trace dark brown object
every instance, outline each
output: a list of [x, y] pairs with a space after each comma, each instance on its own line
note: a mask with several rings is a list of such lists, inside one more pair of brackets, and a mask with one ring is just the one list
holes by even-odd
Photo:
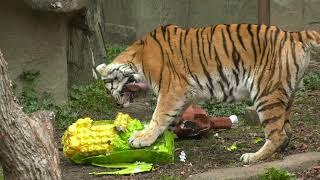
[[174, 132], [179, 138], [186, 137], [191, 137], [204, 135], [208, 133], [210, 129], [230, 129], [232, 125], [232, 122], [229, 117], [209, 117], [206, 111], [199, 107], [191, 105], [186, 110], [182, 115], [180, 120], [178, 124], [174, 127]]
[[59, 158], [57, 149], [53, 137], [53, 128], [51, 122], [55, 116], [50, 112], [38, 112], [34, 113], [30, 116], [26, 115], [16, 101], [12, 92], [7, 70], [7, 64], [2, 55], [0, 50], [0, 142], [0, 162], [4, 171], [4, 179], [12, 180], [27, 179], [61, 179], [61, 174], [59, 166]]
[[258, 23], [260, 24], [264, 24], [269, 26], [270, 24], [270, 0], [258, 0]]
[[255, 108], [252, 106], [248, 107], [245, 110], [245, 119], [247, 124], [252, 125], [259, 125], [260, 123], [259, 117], [257, 113]]

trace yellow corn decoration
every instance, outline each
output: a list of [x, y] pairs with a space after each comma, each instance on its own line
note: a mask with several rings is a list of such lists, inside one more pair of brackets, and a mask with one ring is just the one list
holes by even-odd
[[115, 145], [114, 141], [117, 136], [117, 130], [122, 131], [127, 131], [127, 128], [136, 128], [138, 127], [133, 125], [138, 124], [143, 127], [141, 123], [137, 120], [130, 117], [128, 114], [119, 113], [114, 121], [107, 121], [103, 120], [99, 121], [93, 121], [92, 119], [88, 118], [79, 119], [74, 123], [68, 127], [62, 138], [63, 151], [66, 157], [70, 158], [77, 153], [83, 156], [90, 156], [102, 154], [108, 154], [112, 152]]
[[129, 126], [133, 121], [138, 121], [138, 120], [131, 118], [128, 114], [118, 113], [118, 114], [113, 124], [114, 124], [116, 128], [118, 131], [122, 131], [125, 132]]
[[[174, 135], [168, 131], [165, 131], [163, 136], [160, 137], [152, 146], [140, 149], [131, 148], [128, 142], [129, 139], [135, 131], [141, 131], [144, 127], [143, 123], [136, 119], [132, 118], [128, 114], [118, 113], [118, 114], [115, 120], [101, 120], [95, 121], [89, 118], [83, 118], [78, 120], [67, 128], [62, 138], [62, 142], [64, 155], [76, 164], [91, 164], [95, 165], [119, 163], [130, 163], [140, 161], [138, 162], [161, 163], [169, 163], [173, 162], [174, 148]], [[132, 173], [131, 169], [117, 172], [119, 174], [128, 172]]]
[[88, 118], [79, 119], [74, 123], [70, 126], [68, 128], [63, 136], [62, 141], [64, 154], [68, 157], [71, 158], [75, 153], [79, 153], [84, 156], [98, 154], [109, 154], [112, 150], [112, 142], [115, 137], [116, 133], [115, 126], [111, 124], [106, 121], [105, 123], [102, 121], [95, 123], [92, 119]]

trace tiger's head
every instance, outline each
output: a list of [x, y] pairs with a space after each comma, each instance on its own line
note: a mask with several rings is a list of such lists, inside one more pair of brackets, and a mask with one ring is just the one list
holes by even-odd
[[96, 67], [97, 72], [100, 74], [101, 78], [104, 82], [105, 87], [108, 93], [109, 92], [110, 93], [116, 102], [118, 106], [123, 107], [128, 107], [130, 103], [133, 99], [133, 93], [132, 89], [129, 88], [130, 86], [135, 84], [144, 83], [143, 77], [138, 73], [138, 71], [134, 65], [130, 64], [122, 64], [112, 63], [108, 65], [105, 64], [101, 64]]

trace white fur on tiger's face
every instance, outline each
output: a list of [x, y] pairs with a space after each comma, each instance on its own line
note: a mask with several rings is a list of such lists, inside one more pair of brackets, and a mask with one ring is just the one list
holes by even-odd
[[110, 64], [108, 65], [104, 64], [100, 64], [96, 69], [99, 73], [101, 76], [101, 78], [104, 82], [106, 90], [109, 91], [112, 96], [115, 100], [117, 102], [118, 106], [127, 107], [129, 106], [131, 101], [132, 101], [133, 95], [131, 91], [124, 86], [130, 83], [135, 83], [142, 82], [142, 79], [140, 75], [136, 73], [137, 72], [133, 69], [136, 68], [127, 64]]

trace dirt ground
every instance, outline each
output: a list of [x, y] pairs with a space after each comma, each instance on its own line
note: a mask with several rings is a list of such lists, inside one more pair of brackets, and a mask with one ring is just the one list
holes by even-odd
[[[61, 164], [63, 175], [63, 179], [69, 180], [90, 179], [180, 179], [184, 179], [194, 174], [206, 171], [215, 168], [242, 166], [245, 164], [238, 160], [242, 154], [248, 152], [255, 152], [263, 145], [263, 141], [258, 142], [260, 138], [264, 138], [262, 126], [248, 126], [244, 124], [243, 119], [240, 119], [239, 126], [228, 130], [218, 130], [210, 132], [208, 136], [196, 139], [177, 139], [175, 142], [175, 160], [173, 164], [161, 165], [155, 165], [155, 170], [151, 172], [125, 176], [99, 176], [89, 175], [88, 173], [94, 171], [107, 171], [104, 169], [82, 165], [75, 165], [63, 156], [61, 145], [59, 149], [61, 156]], [[280, 159], [287, 155], [301, 152], [314, 151], [320, 151], [320, 125], [319, 121], [320, 113], [320, 91], [309, 91], [297, 96], [292, 113], [292, 124], [294, 131], [290, 144], [284, 152], [278, 153], [265, 161], [271, 161], [275, 159]], [[142, 119], [147, 119], [151, 117], [152, 112], [146, 107], [150, 106], [148, 98], [145, 98], [133, 105], [134, 109], [123, 110], [132, 116]], [[312, 169], [296, 172], [292, 172], [302, 179], [315, 178], [320, 172], [320, 164]], [[187, 157], [186, 162], [181, 162], [178, 157], [181, 151], [185, 152]], [[234, 151], [229, 151], [225, 149], [234, 143], [236, 143], [238, 148]], [[58, 141], [63, 133], [58, 133], [57, 141]]]

